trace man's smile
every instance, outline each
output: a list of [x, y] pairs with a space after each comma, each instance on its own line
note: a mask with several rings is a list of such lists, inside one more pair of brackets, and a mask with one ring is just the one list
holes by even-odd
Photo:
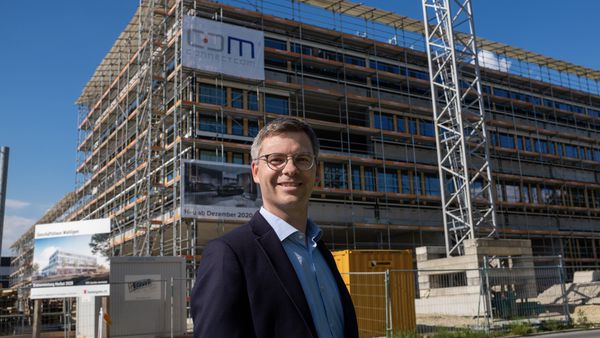
[[286, 187], [297, 187], [303, 184], [299, 182], [279, 182], [278, 185]]

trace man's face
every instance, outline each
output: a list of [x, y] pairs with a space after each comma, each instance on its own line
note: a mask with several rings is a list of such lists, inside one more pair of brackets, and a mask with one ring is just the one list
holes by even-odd
[[[310, 170], [301, 170], [297, 168], [291, 156], [282, 170], [277, 171], [270, 168], [264, 160], [252, 161], [252, 171], [254, 182], [260, 185], [264, 207], [271, 212], [277, 214], [281, 213], [286, 214], [296, 211], [306, 211], [308, 207], [308, 202], [313, 189], [316, 175], [316, 163]], [[263, 140], [259, 156], [276, 153], [281, 153], [289, 156], [304, 153], [313, 154], [313, 152], [310, 140], [306, 134], [302, 132], [291, 132], [288, 133], [269, 137]]]

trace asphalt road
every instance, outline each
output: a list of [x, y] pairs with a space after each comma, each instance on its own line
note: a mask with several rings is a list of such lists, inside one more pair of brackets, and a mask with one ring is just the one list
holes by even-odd
[[575, 331], [567, 332], [553, 333], [551, 334], [537, 335], [534, 337], [545, 338], [581, 338], [599, 338], [600, 336], [600, 329], [596, 329], [592, 330]]

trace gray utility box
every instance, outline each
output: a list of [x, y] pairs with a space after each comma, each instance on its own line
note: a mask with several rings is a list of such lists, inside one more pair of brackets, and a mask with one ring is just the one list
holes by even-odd
[[110, 264], [110, 301], [109, 312], [112, 323], [110, 327], [110, 337], [160, 337], [185, 334], [186, 328], [186, 294], [185, 261], [183, 257], [112, 257]]

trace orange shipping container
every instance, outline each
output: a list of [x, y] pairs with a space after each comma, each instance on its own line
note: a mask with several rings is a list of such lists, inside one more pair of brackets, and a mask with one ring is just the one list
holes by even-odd
[[332, 252], [337, 266], [351, 295], [357, 315], [360, 337], [377, 337], [386, 335], [386, 307], [385, 274], [368, 274], [368, 272], [377, 272], [381, 273], [390, 270], [389, 297], [387, 303], [391, 312], [392, 333], [411, 331], [416, 331], [415, 298], [415, 283], [412, 262], [412, 252], [408, 250], [344, 250]]

